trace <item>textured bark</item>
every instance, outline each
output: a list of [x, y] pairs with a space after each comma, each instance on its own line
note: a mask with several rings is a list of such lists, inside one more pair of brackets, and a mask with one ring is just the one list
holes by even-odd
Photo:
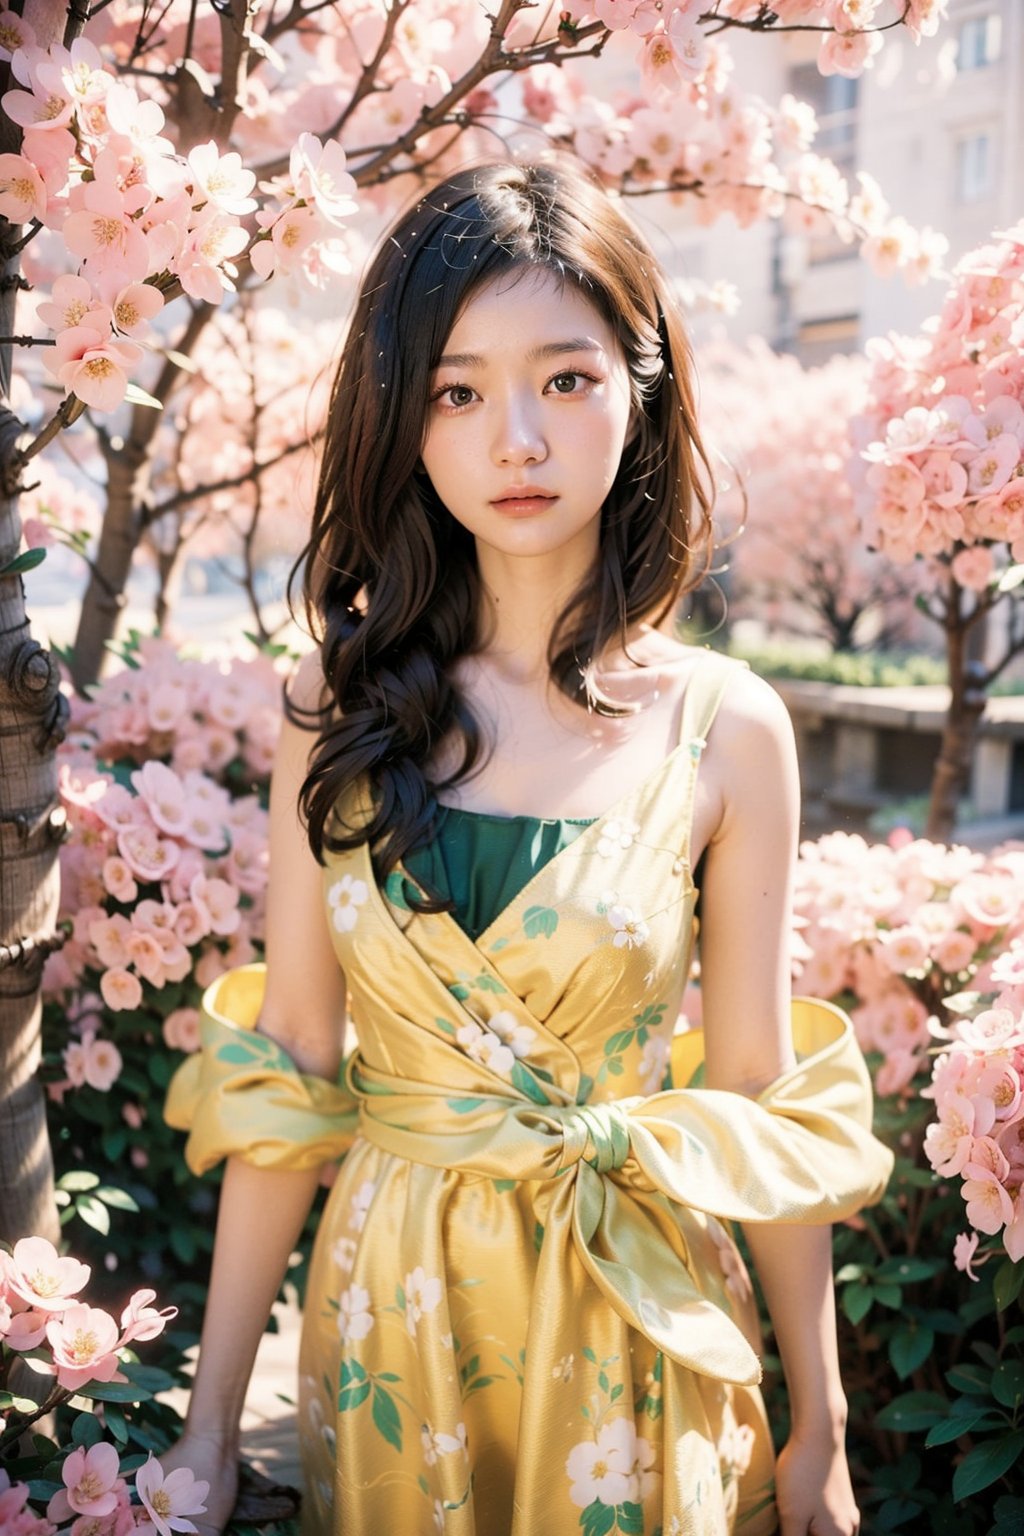
[[[40, 1053], [40, 978], [45, 955], [59, 942], [54, 933], [58, 900], [57, 854], [64, 822], [56, 791], [55, 747], [67, 710], [59, 691], [57, 666], [30, 636], [21, 576], [2, 572], [18, 554], [21, 532], [17, 498], [20, 479], [11, 465], [23, 427], [8, 408], [12, 349], [0, 349], [0, 695], [0, 1237], [9, 1243], [32, 1233], [56, 1240], [59, 1234], [44, 1094], [36, 1076]], [[65, 20], [73, 34], [84, 21], [58, 0], [34, 0], [30, 19], [41, 47], [67, 36]], [[12, 336], [19, 260], [6, 259], [0, 284], [0, 334]], [[20, 146], [20, 129], [0, 113], [0, 152], [13, 152]], [[0, 239], [8, 251], [21, 232], [0, 220]], [[0, 67], [0, 89], [7, 89], [9, 68]]]
[[[40, 981], [43, 961], [54, 936], [59, 891], [57, 857], [64, 816], [58, 802], [54, 742], [67, 710], [58, 688], [59, 672], [51, 657], [31, 639], [20, 575], [0, 575], [0, 1171], [0, 1237], [9, 1242], [33, 1233], [56, 1240], [58, 1230], [44, 1093], [36, 1077], [40, 1056]], [[21, 536], [16, 497], [8, 495], [0, 503], [0, 568], [16, 556]], [[7, 464], [21, 428], [9, 412], [0, 422], [0, 463]]]

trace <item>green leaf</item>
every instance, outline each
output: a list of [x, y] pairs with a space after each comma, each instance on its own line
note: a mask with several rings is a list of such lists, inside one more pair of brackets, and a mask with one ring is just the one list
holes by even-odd
[[583, 1510], [580, 1517], [580, 1525], [585, 1536], [606, 1536], [614, 1529], [616, 1522], [616, 1509], [596, 1499]]
[[111, 1208], [133, 1212], [139, 1212], [139, 1206], [133, 1197], [125, 1191], [114, 1186], [102, 1185], [95, 1190], [95, 1197]]
[[927, 1430], [947, 1416], [948, 1400], [937, 1392], [913, 1391], [893, 1399], [881, 1409], [875, 1417], [874, 1424], [880, 1428], [904, 1432]]
[[944, 1261], [924, 1259], [919, 1257], [903, 1256], [888, 1259], [878, 1266], [875, 1272], [877, 1279], [899, 1284], [928, 1279], [941, 1272], [945, 1266]]
[[110, 1228], [110, 1218], [108, 1208], [92, 1195], [81, 1195], [76, 1202], [76, 1211], [80, 1218], [89, 1226], [103, 1235], [108, 1235]]
[[373, 1387], [372, 1412], [373, 1422], [383, 1438], [401, 1454], [402, 1448], [402, 1437], [400, 1416], [393, 1398], [386, 1390], [375, 1383]]
[[74, 1446], [88, 1449], [98, 1443], [102, 1437], [102, 1429], [98, 1421], [93, 1415], [86, 1413], [81, 1413], [76, 1416], [72, 1429], [71, 1439]]
[[511, 1081], [513, 1086], [535, 1103], [546, 1105], [550, 1102], [547, 1096], [530, 1071], [520, 1060], [516, 1058], [511, 1071]]
[[902, 1292], [900, 1286], [889, 1284], [880, 1284], [876, 1282], [873, 1287], [875, 1299], [881, 1304], [892, 1310], [900, 1310], [902, 1303]]
[[616, 1032], [604, 1042], [603, 1051], [605, 1056], [611, 1056], [620, 1054], [627, 1049], [632, 1042], [637, 1030], [633, 1028], [628, 1028]]
[[998, 1267], [993, 1278], [993, 1295], [997, 1311], [1003, 1311], [1015, 1301], [1024, 1286], [1024, 1264], [1018, 1264], [1007, 1258]]
[[367, 1380], [367, 1374], [365, 1367], [357, 1359], [352, 1358], [349, 1363], [352, 1379]]
[[[435, 1017], [435, 1025], [440, 1031], [453, 1038], [456, 1036], [456, 1030], [454, 1025], [449, 1021], [440, 1017]], [[453, 988], [449, 990], [456, 991]]]
[[851, 1283], [872, 1276], [874, 1272], [872, 1267], [864, 1264], [856, 1263], [851, 1263], [843, 1266], [835, 1276], [836, 1284], [843, 1284]]
[[1016, 1360], [1004, 1360], [996, 1368], [992, 1377], [991, 1389], [993, 1397], [1003, 1406], [1015, 1410], [1024, 1399], [1024, 1361]]
[[247, 1066], [263, 1060], [267, 1053], [259, 1048], [255, 1048], [240, 1041], [233, 1041], [220, 1046], [215, 1053], [215, 1059], [231, 1065], [242, 1065]]
[[968, 1412], [957, 1412], [951, 1415], [949, 1419], [941, 1421], [928, 1432], [925, 1442], [927, 1448], [952, 1442], [973, 1429], [985, 1415], [985, 1409], [976, 1408]]
[[104, 1410], [104, 1417], [106, 1425], [117, 1442], [121, 1445], [127, 1444], [128, 1436], [128, 1430], [127, 1421], [122, 1410], [114, 1404], [107, 1403]]
[[552, 908], [541, 906], [532, 906], [525, 911], [523, 918], [523, 927], [527, 937], [531, 939], [540, 936], [548, 938], [552, 937], [558, 927], [559, 917], [557, 912]]
[[99, 1177], [94, 1172], [83, 1170], [72, 1170], [61, 1177], [57, 1182], [57, 1188], [73, 1192], [94, 1190], [100, 1183]]
[[492, 1181], [496, 1192], [506, 1192], [516, 1187], [516, 1181], [511, 1179], [497, 1179]]
[[480, 1097], [463, 1097], [465, 1098], [449, 1099], [445, 1101], [448, 1107], [458, 1114], [467, 1114], [481, 1107], [486, 1102]]
[[0, 576], [22, 574], [39, 566], [45, 559], [47, 555], [47, 549], [40, 547], [36, 547], [24, 551], [15, 557], [0, 569]]
[[858, 1283], [846, 1287], [842, 1294], [841, 1302], [842, 1310], [852, 1324], [857, 1325], [869, 1312], [874, 1299], [874, 1290], [872, 1286]]
[[598, 1382], [601, 1389], [606, 1393], [610, 1393], [610, 1385], [609, 1380], [605, 1371], [601, 1370], [598, 1376]]
[[624, 1071], [623, 1063], [620, 1057], [610, 1057], [606, 1064], [607, 1070], [609, 1074], [614, 1076], [623, 1075]]
[[339, 1412], [349, 1411], [359, 1407], [368, 1397], [372, 1386], [367, 1380], [356, 1386], [348, 1386], [340, 1391], [338, 1401], [338, 1408]]
[[173, 1389], [176, 1383], [171, 1374], [159, 1367], [147, 1365], [132, 1361], [122, 1364], [121, 1369], [123, 1373], [133, 1385], [141, 1387], [150, 1393], [157, 1393]]
[[919, 1326], [899, 1329], [889, 1341], [889, 1358], [900, 1380], [904, 1380], [927, 1359], [934, 1345], [934, 1334], [930, 1328]]
[[158, 399], [148, 393], [135, 383], [131, 382], [126, 386], [125, 399], [129, 404], [138, 405], [163, 411], [163, 403]]
[[625, 1536], [643, 1536], [644, 1531], [643, 1508], [640, 1503], [629, 1501], [616, 1506], [616, 1513], [619, 1531]]
[[590, 1363], [597, 1364], [597, 1358], [593, 1349], [589, 1346], [584, 1346], [582, 1350], [583, 1355]]
[[170, 1246], [177, 1257], [185, 1264], [189, 1264], [195, 1259], [197, 1252], [197, 1245], [193, 1233], [189, 1227], [176, 1225], [170, 1229], [169, 1238]]
[[966, 1362], [953, 1367], [946, 1372], [946, 1380], [956, 1391], [969, 1394], [978, 1393], [986, 1397], [991, 1394], [992, 1369]]
[[962, 1500], [994, 1483], [1015, 1465], [1024, 1450], [1024, 1430], [1017, 1430], [998, 1439], [974, 1447], [954, 1471], [952, 1490], [955, 1501]]
[[137, 1403], [150, 1398], [152, 1394], [129, 1382], [123, 1383], [114, 1382], [98, 1383], [88, 1383], [76, 1389], [76, 1395], [100, 1402], [129, 1403]]

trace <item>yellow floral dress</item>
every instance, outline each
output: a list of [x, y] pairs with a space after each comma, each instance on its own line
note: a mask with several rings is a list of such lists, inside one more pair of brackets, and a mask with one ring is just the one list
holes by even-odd
[[328, 860], [324, 900], [359, 1039], [342, 1086], [301, 1076], [281, 1049], [254, 1031], [263, 986], [260, 966], [229, 972], [204, 999], [204, 1051], [181, 1068], [169, 1095], [168, 1119], [191, 1130], [186, 1156], [198, 1172], [229, 1154], [263, 1166], [306, 1167], [346, 1153], [324, 1213], [311, 1271], [299, 1368], [306, 1536], [719, 1536], [775, 1530], [772, 1447], [758, 1386], [756, 1315], [749, 1281], [727, 1226], [732, 1220], [827, 1223], [881, 1196], [892, 1157], [870, 1134], [871, 1088], [847, 1018], [830, 1005], [798, 999], [792, 1013], [799, 1064], [754, 1100], [701, 1087], [701, 1031], [673, 1036], [689, 965], [695, 896], [689, 853], [694, 783], [730, 665], [708, 655], [687, 690], [679, 747], [644, 780], [541, 869], [474, 942], [450, 916], [411, 912], [401, 871], [378, 889], [366, 845]]

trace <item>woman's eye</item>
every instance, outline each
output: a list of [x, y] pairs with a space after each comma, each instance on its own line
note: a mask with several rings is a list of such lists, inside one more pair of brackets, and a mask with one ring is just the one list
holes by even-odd
[[447, 393], [450, 403], [457, 408], [471, 403], [473, 396], [473, 392], [468, 386], [456, 385], [449, 388]]
[[583, 377], [574, 371], [559, 373], [550, 382], [557, 393], [570, 394], [576, 391], [577, 381]]

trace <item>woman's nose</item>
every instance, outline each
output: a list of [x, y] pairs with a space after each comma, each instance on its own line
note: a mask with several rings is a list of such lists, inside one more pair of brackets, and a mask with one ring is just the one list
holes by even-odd
[[496, 463], [515, 465], [541, 462], [547, 455], [547, 447], [538, 413], [533, 403], [518, 399], [511, 399], [502, 406], [496, 426], [493, 443], [493, 455]]

